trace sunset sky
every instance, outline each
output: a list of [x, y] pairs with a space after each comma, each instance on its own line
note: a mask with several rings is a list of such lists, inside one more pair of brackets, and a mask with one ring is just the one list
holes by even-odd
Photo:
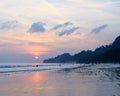
[[81, 50], [85, 50], [89, 49], [93, 50], [97, 47], [108, 44], [112, 43], [115, 38], [120, 35], [120, 0], [0, 0], [0, 62], [38, 62], [43, 60], [43, 59], [57, 56], [58, 54], [67, 53], [74, 54], [80, 52]]

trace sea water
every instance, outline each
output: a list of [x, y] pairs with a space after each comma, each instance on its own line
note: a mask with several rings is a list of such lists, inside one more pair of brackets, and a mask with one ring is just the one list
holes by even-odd
[[0, 73], [5, 73], [20, 72], [25, 72], [36, 71], [51, 70], [56, 70], [66, 68], [70, 68], [79, 66], [83, 66], [83, 64], [76, 64], [70, 63], [72, 64], [64, 63], [65, 64], [57, 63], [0, 63]]
[[[120, 70], [120, 64], [71, 64], [51, 63], [1, 63], [0, 66], [0, 96], [120, 96], [120, 78], [118, 73], [117, 75], [118, 70]], [[115, 70], [116, 68], [116, 72], [114, 72]], [[38, 67], [35, 66], [38, 65]]]

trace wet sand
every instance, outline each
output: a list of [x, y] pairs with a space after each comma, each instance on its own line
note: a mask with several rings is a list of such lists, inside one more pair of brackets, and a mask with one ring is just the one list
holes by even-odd
[[12, 73], [4, 74], [0, 74], [0, 96], [120, 96], [120, 65], [117, 65], [103, 64], [101, 65], [95, 65], [84, 67], [67, 68], [63, 69], [46, 71], [28, 72]]

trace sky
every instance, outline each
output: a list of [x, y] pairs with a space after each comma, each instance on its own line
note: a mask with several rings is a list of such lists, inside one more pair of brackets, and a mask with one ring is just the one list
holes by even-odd
[[[56, 56], [63, 53], [69, 53], [72, 55], [77, 53], [83, 50], [89, 50], [87, 49], [94, 50], [98, 47], [102, 45], [107, 45], [113, 42], [116, 37], [120, 35], [120, 26], [119, 28], [120, 22], [120, 0], [0, 0], [0, 62], [42, 62], [42, 60]], [[38, 57], [40, 58], [35, 58]]]

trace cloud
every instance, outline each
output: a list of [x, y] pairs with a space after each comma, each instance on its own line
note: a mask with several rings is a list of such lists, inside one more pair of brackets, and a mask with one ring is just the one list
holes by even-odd
[[46, 30], [44, 26], [45, 24], [41, 22], [36, 22], [32, 24], [28, 31], [28, 32], [32, 33], [39, 32], [44, 32]]
[[7, 46], [5, 47], [12, 46], [22, 46], [23, 44], [24, 43], [19, 43], [15, 44], [11, 43], [0, 43], [0, 47], [4, 47]]
[[19, 22], [15, 20], [13, 21], [7, 21], [0, 24], [0, 30], [12, 30], [19, 29], [23, 28], [23, 25]]
[[74, 25], [70, 22], [67, 22], [63, 24], [65, 27], [66, 27], [70, 25]]
[[60, 28], [62, 28], [72, 25], [74, 25], [70, 22], [66, 22], [63, 24], [59, 24], [53, 27], [51, 30], [56, 30]]
[[114, 1], [107, 3], [113, 6], [114, 7], [120, 7], [120, 1], [118, 0], [114, 0]]
[[1, 59], [0, 57], [0, 62], [35, 62], [34, 57], [33, 59], [33, 55], [20, 53], [1, 53], [0, 55]]
[[92, 29], [92, 32], [97, 33], [101, 32], [103, 30], [108, 27], [108, 24], [103, 24], [105, 25], [102, 25], [96, 28]]
[[78, 27], [73, 27], [70, 29], [64, 30], [59, 33], [58, 36], [69, 35], [74, 32], [78, 29], [80, 28]]
[[62, 24], [59, 24], [53, 27], [51, 30], [52, 31], [56, 32], [58, 36], [70, 35], [71, 34], [76, 31], [76, 30], [80, 28], [81, 27], [78, 27], [74, 26], [74, 24], [70, 22], [66, 22]]
[[46, 44], [42, 42], [29, 42], [29, 45], [36, 46], [45, 46]]

